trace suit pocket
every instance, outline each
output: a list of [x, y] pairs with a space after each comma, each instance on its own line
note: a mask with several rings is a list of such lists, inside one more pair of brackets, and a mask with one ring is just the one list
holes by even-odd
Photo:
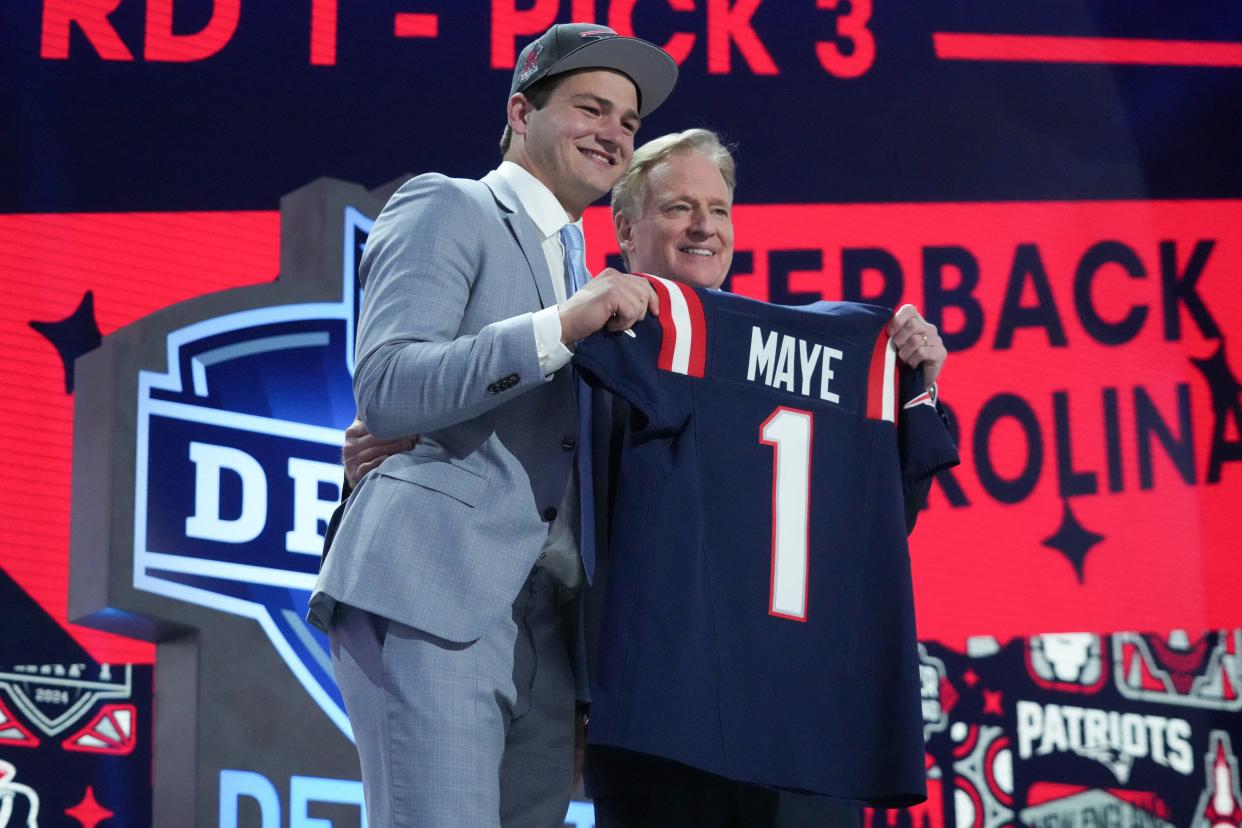
[[375, 472], [381, 475], [400, 480], [446, 495], [468, 506], [474, 507], [482, 500], [488, 485], [488, 479], [470, 470], [446, 461], [432, 460], [415, 463], [400, 463], [386, 462]]

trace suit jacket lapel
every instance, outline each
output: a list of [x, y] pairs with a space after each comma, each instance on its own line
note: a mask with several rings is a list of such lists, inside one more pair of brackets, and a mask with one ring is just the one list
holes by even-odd
[[498, 204], [504, 212], [504, 219], [525, 257], [540, 298], [541, 306], [546, 307], [556, 304], [556, 297], [540, 240], [533, 222], [522, 208], [516, 194], [505, 180], [494, 170], [481, 180], [490, 188]]

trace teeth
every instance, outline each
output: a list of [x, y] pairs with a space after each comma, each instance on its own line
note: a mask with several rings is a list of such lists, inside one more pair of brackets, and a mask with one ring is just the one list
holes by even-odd
[[698, 256], [709, 257], [714, 255], [713, 251], [703, 248], [683, 248], [682, 251], [683, 252]]
[[604, 162], [611, 164], [611, 158], [604, 154], [599, 152], [587, 149], [581, 150], [585, 154], [598, 158]]

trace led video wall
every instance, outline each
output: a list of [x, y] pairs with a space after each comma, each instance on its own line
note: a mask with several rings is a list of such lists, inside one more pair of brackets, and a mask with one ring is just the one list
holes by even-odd
[[[424, 170], [477, 178], [495, 166], [511, 67], [522, 46], [554, 21], [595, 20], [664, 45], [682, 67], [677, 91], [641, 128], [639, 141], [695, 125], [716, 129], [736, 150], [735, 264], [725, 288], [762, 300], [797, 305], [822, 298], [916, 305], [940, 330], [950, 354], [941, 382], [963, 463], [936, 478], [912, 540], [931, 798], [914, 813], [869, 813], [872, 825], [1080, 825], [1113, 813], [1138, 824], [1238, 824], [1242, 591], [1234, 513], [1242, 490], [1242, 286], [1242, 171], [1235, 140], [1242, 123], [1242, 12], [1231, 2], [1171, 4], [1060, 0], [1039, 5], [871, 0], [539, 0], [260, 3], [253, 0], [44, 0], [5, 11], [0, 41], [7, 67], [0, 88], [0, 335], [5, 343], [1, 518], [10, 531], [0, 557], [0, 803], [10, 824], [169, 824], [234, 825], [362, 824], [357, 766], [321, 637], [300, 620], [327, 515], [338, 494], [340, 432], [349, 421], [356, 262], [371, 222], [396, 182]], [[594, 269], [620, 262], [606, 203], [586, 213], [588, 264]], [[590, 806], [577, 803], [567, 819], [590, 825]], [[244, 513], [254, 536], [226, 538]]]

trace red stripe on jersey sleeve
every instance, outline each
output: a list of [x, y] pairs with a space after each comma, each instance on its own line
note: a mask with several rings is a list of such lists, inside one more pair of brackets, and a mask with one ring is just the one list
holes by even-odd
[[705, 316], [700, 296], [694, 288], [687, 285], [678, 285], [685, 298], [690, 318], [692, 338], [688, 369], [688, 375], [693, 377], [702, 378], [705, 373], [705, 361], [707, 344]]
[[883, 415], [883, 391], [885, 352], [888, 346], [889, 337], [886, 326], [881, 331], [878, 337], [874, 348], [869, 371], [867, 417], [871, 419], [881, 419]]
[[900, 364], [898, 364], [896, 353], [893, 357], [894, 361], [892, 381], [893, 385], [892, 394], [892, 420], [894, 426], [898, 426], [902, 413], [902, 407], [900, 403], [900, 381], [901, 375]]
[[[666, 312], [657, 317], [661, 327], [662, 335], [661, 345], [658, 362], [658, 369], [671, 372], [673, 355], [676, 343], [677, 332], [672, 319], [672, 314]], [[646, 274], [636, 274], [645, 276], [656, 292], [661, 308], [669, 308], [671, 301], [667, 288], [661, 281]]]

